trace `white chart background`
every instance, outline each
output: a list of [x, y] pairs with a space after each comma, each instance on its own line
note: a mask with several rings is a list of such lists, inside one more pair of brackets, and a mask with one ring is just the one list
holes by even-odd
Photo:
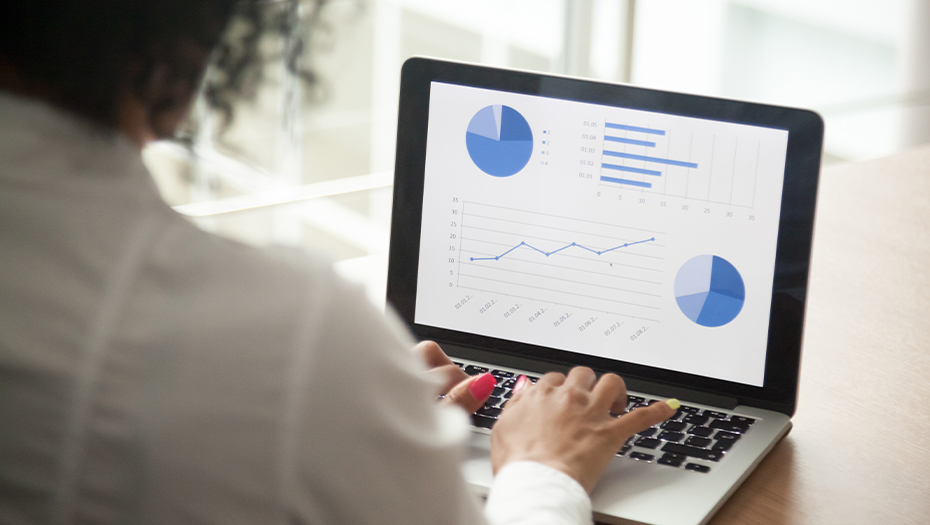
[[[784, 131], [443, 84], [432, 83], [415, 323], [511, 340], [759, 386], [763, 383], [771, 292], [788, 133]], [[725, 325], [711, 329], [690, 321], [677, 306], [673, 289], [676, 272], [686, 260], [705, 253], [724, 257], [739, 270], [746, 288], [745, 304], [736, 319]], [[529, 122], [534, 138], [533, 154], [526, 167], [511, 177], [492, 177], [476, 167], [466, 150], [465, 135], [470, 120], [482, 108], [498, 103], [513, 107]], [[605, 156], [604, 150], [693, 162], [694, 168]], [[603, 127], [607, 122], [667, 131], [661, 136]], [[600, 167], [604, 163], [660, 171], [661, 175], [645, 175]], [[649, 182], [651, 189], [602, 181], [601, 176]], [[604, 141], [609, 136], [654, 142], [653, 147]], [[578, 245], [604, 252], [599, 255]]]

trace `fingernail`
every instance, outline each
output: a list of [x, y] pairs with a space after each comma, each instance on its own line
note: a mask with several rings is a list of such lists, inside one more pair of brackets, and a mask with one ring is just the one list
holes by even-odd
[[496, 378], [489, 373], [484, 373], [474, 380], [469, 386], [469, 390], [473, 397], [478, 400], [483, 400], [490, 395], [497, 383]]
[[680, 408], [681, 406], [680, 402], [677, 399], [673, 398], [667, 400], [666, 403], [669, 407], [676, 410]]
[[524, 387], [526, 383], [528, 378], [524, 375], [520, 375], [517, 380], [515, 385], [513, 389], [514, 395]]

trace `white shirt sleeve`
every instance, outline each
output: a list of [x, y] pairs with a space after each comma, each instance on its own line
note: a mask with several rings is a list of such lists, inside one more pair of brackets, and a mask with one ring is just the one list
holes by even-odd
[[392, 311], [384, 317], [367, 303], [361, 292], [339, 284], [327, 305], [313, 358], [306, 376], [297, 454], [297, 469], [286, 478], [292, 498], [291, 507], [299, 510], [301, 522], [320, 524], [388, 524], [421, 525], [485, 523], [485, 515], [496, 524], [534, 523], [576, 525], [591, 522], [590, 500], [579, 484], [566, 475], [537, 463], [515, 463], [502, 469], [492, 489], [487, 514], [482, 514], [479, 501], [462, 477], [461, 467], [470, 433], [464, 412], [454, 407], [440, 407], [435, 400], [435, 386], [426, 379], [423, 366], [410, 351], [414, 342]]
[[308, 320], [319, 327], [310, 346], [312, 355], [301, 380], [299, 403], [294, 406], [300, 415], [296, 427], [295, 468], [284, 475], [289, 506], [295, 514], [292, 522], [332, 525], [402, 524], [406, 525], [477, 524], [485, 523], [479, 502], [466, 484], [460, 470], [469, 434], [465, 413], [452, 407], [440, 408], [436, 402], [436, 387], [425, 378], [424, 367], [410, 351], [415, 342], [393, 313], [383, 315], [370, 305], [362, 292], [331, 275], [334, 284], [323, 311], [308, 312]]
[[566, 525], [589, 524], [593, 521], [590, 498], [578, 482], [560, 471], [536, 462], [521, 461], [507, 464], [498, 472], [488, 497], [485, 509], [485, 515], [491, 525]]

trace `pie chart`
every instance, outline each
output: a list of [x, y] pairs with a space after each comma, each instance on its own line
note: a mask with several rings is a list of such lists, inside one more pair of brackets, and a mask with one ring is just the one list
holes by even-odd
[[735, 319], [743, 308], [745, 297], [745, 288], [743, 280], [735, 266], [725, 259], [715, 255], [700, 255], [689, 260], [682, 265], [675, 278], [674, 293], [678, 305], [684, 315], [698, 325], [706, 327], [719, 327], [727, 324]]
[[529, 161], [533, 150], [533, 136], [528, 122], [517, 110], [505, 105], [492, 105], [479, 110], [470, 121], [466, 134], [466, 147], [470, 157], [476, 166], [485, 173], [497, 177], [509, 177], [521, 171]]

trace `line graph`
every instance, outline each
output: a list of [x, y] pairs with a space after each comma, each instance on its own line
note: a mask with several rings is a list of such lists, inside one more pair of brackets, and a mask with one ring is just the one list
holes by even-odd
[[643, 243], [655, 241], [654, 237], [647, 239], [630, 243], [627, 243], [603, 250], [599, 250], [581, 245], [575, 242], [549, 252], [540, 249], [528, 244], [524, 241], [510, 249], [500, 255], [493, 257], [471, 257], [470, 260], [473, 261], [498, 260], [517, 249], [524, 246], [528, 248], [548, 256], [558, 253], [569, 248], [575, 247], [600, 255], [616, 250]]
[[661, 304], [665, 246], [661, 241], [665, 233], [637, 226], [614, 224], [564, 215], [536, 212], [466, 200], [463, 204], [456, 287], [461, 288], [629, 317], [655, 321]]

